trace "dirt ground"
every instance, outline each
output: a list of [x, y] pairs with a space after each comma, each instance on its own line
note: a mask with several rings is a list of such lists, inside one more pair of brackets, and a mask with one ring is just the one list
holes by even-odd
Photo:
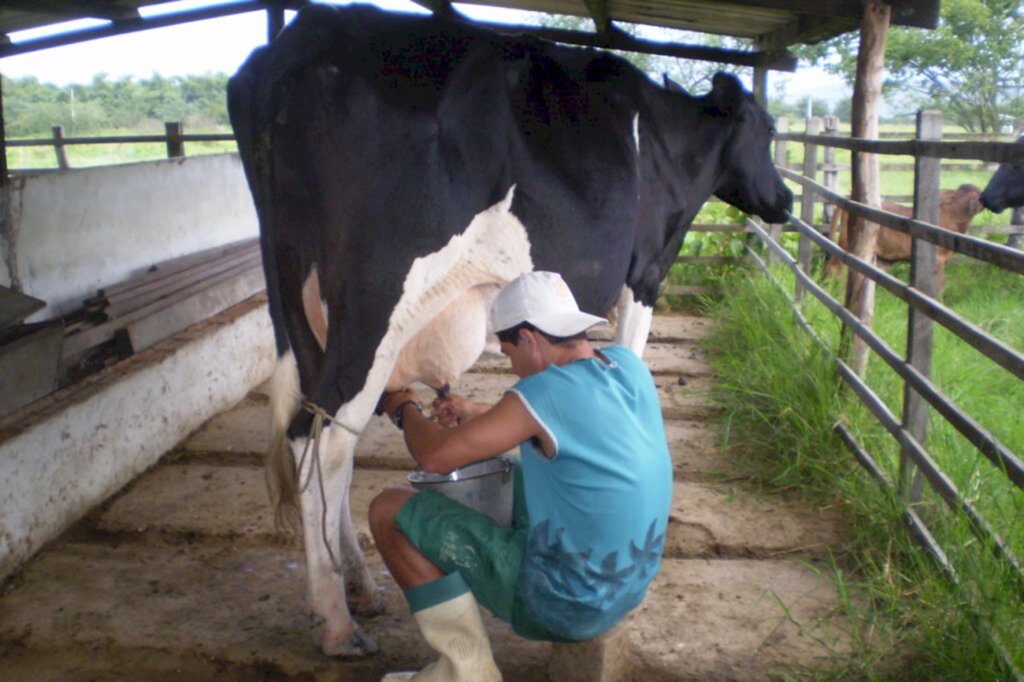
[[[274, 529], [260, 463], [267, 439], [267, 398], [258, 389], [233, 409], [213, 419], [152, 468], [54, 542], [0, 586], [0, 681], [97, 680], [377, 680], [387, 670], [420, 668], [433, 659], [372, 544], [366, 522], [366, 506], [378, 489], [404, 481], [412, 464], [395, 429], [382, 418], [372, 421], [358, 447], [352, 503], [360, 540], [385, 595], [385, 612], [359, 621], [381, 645], [381, 653], [363, 660], [343, 661], [323, 657], [316, 644], [316, 625], [306, 616], [304, 558], [298, 538]], [[717, 450], [705, 422], [714, 409], [706, 400], [711, 374], [696, 343], [709, 323], [700, 317], [657, 317], [646, 359], [659, 386], [675, 470], [673, 506], [663, 567], [645, 601], [602, 647], [594, 644], [565, 647], [518, 639], [505, 624], [488, 617], [488, 628], [499, 667], [508, 681], [593, 679], [604, 650], [605, 679], [666, 680], [754, 680], [801, 674], [809, 666], [821, 666], [848, 649], [848, 628], [823, 561], [829, 549], [840, 547], [843, 539], [834, 514], [750, 495], [730, 473], [728, 456]], [[514, 379], [500, 359], [482, 360], [454, 390], [479, 399], [496, 398]]]

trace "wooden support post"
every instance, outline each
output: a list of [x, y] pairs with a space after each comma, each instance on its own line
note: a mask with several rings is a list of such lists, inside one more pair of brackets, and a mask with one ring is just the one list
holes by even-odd
[[165, 122], [166, 139], [168, 158], [176, 158], [185, 156], [184, 143], [182, 139], [183, 131], [183, 126], [181, 122]]
[[271, 42], [280, 32], [283, 28], [285, 23], [285, 13], [284, 4], [279, 1], [272, 1], [267, 4], [267, 43]]
[[[802, 175], [815, 183], [817, 178], [818, 158], [818, 145], [805, 142]], [[815, 194], [810, 188], [804, 187], [801, 194], [801, 220], [809, 225], [814, 225]], [[809, 237], [801, 233], [798, 244], [798, 262], [802, 270], [809, 275], [812, 251], [812, 243]], [[807, 136], [816, 136], [820, 134], [823, 120], [819, 117], [807, 118], [805, 131]], [[804, 288], [798, 278], [796, 283], [795, 296], [797, 303], [803, 299]]]
[[[920, 221], [939, 224], [940, 158], [915, 157], [914, 204], [914, 217]], [[933, 320], [914, 307], [909, 305], [908, 320], [907, 361], [925, 377], [929, 377], [932, 363]], [[910, 285], [925, 294], [934, 297], [938, 294], [936, 247], [932, 242], [914, 238], [912, 242]], [[904, 396], [903, 425], [914, 439], [923, 445], [927, 439], [929, 422], [928, 403], [905, 381]], [[907, 449], [901, 451], [899, 484], [901, 496], [906, 504], [915, 505], [921, 501], [923, 480]], [[921, 111], [917, 117], [917, 139], [934, 141], [942, 139], [942, 114], [938, 111]]]
[[[787, 167], [787, 141], [775, 139], [774, 162], [777, 167]], [[781, 237], [783, 230], [783, 224], [770, 224], [767, 230], [772, 240], [776, 242], [781, 242]], [[783, 117], [776, 120], [776, 131], [779, 133], [788, 133], [788, 119]], [[767, 263], [770, 265], [778, 261], [778, 258], [771, 249], [767, 249]]]
[[[852, 138], [878, 140], [878, 110], [881, 97], [885, 48], [892, 7], [881, 0], [866, 0], [861, 24], [860, 41], [852, 105]], [[854, 200], [876, 208], [881, 206], [878, 155], [854, 151], [852, 155], [852, 195]], [[875, 281], [850, 268], [844, 305], [864, 324], [870, 327], [873, 320], [875, 296]], [[853, 213], [849, 231], [849, 250], [856, 256], [872, 264], [876, 262], [875, 251], [879, 226]], [[840, 356], [848, 357], [851, 368], [861, 377], [865, 372], [869, 355], [869, 346], [844, 327], [840, 347]]]
[[753, 70], [753, 82], [752, 82], [754, 98], [757, 104], [763, 108], [767, 109], [767, 83], [768, 69], [762, 66], [755, 66]]
[[64, 143], [64, 130], [62, 125], [52, 126], [52, 131], [54, 142], [54, 151], [59, 169], [69, 169], [70, 165], [67, 156], [66, 147]]
[[[823, 185], [832, 192], [838, 192], [838, 167], [836, 163], [836, 148], [827, 145], [824, 149], [823, 172]], [[824, 135], [831, 136], [838, 136], [839, 118], [835, 116], [825, 116], [824, 121]], [[830, 224], [835, 211], [835, 205], [826, 201], [823, 206], [823, 218], [826, 228]]]

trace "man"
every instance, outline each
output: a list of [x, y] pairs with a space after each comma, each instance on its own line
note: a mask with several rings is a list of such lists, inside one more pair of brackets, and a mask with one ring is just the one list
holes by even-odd
[[370, 524], [377, 546], [390, 572], [404, 592], [425, 640], [442, 656], [414, 679], [474, 681], [500, 680], [476, 600], [527, 638], [565, 642], [592, 638], [612, 627], [641, 601], [660, 564], [670, 503], [672, 471], [657, 392], [650, 373], [636, 355], [622, 346], [596, 350], [585, 337], [587, 329], [606, 320], [581, 312], [567, 285], [557, 273], [529, 271], [501, 290], [491, 309], [492, 325], [519, 381], [493, 406], [454, 397], [434, 402], [435, 422], [423, 415], [415, 393], [403, 390], [384, 396], [383, 409], [402, 428], [412, 457], [426, 472], [446, 472], [520, 447], [521, 463], [516, 476], [516, 521], [506, 530], [485, 515], [435, 493], [402, 487], [384, 490], [370, 505]]

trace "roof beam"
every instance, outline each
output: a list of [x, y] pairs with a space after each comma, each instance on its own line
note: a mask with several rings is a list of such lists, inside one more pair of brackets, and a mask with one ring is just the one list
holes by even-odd
[[[795, 13], [812, 17], [850, 19], [858, 26], [863, 13], [864, 0], [745, 0], [734, 4]], [[891, 8], [892, 24], [925, 28], [936, 28], [938, 21], [940, 0], [887, 0]]]
[[575, 45], [675, 57], [792, 72], [796, 70], [797, 58], [788, 52], [743, 51], [677, 43], [664, 43], [639, 39], [617, 30], [601, 34], [554, 28], [503, 24], [473, 21], [474, 25], [485, 27], [500, 33], [526, 33], [557, 42]]
[[140, 16], [137, 8], [128, 7], [111, 2], [100, 0], [2, 0], [5, 7], [41, 14], [52, 15], [68, 19], [75, 19], [86, 17], [116, 21], [132, 19], [136, 19]]
[[597, 33], [609, 33], [612, 29], [611, 20], [609, 14], [606, 0], [584, 0], [584, 3], [588, 10], [595, 24]]
[[770, 51], [784, 49], [797, 43], [812, 44], [849, 31], [855, 30], [859, 24], [859, 19], [851, 19], [812, 17], [804, 17], [772, 32], [760, 36], [755, 40], [755, 44], [759, 49]]
[[[14, 43], [0, 44], [0, 58], [127, 33], [228, 16], [268, 9], [268, 3], [264, 0], [250, 0], [246, 1], [210, 6], [194, 10], [172, 13], [146, 18], [127, 19], [103, 26], [75, 31]], [[279, 0], [286, 9], [296, 9], [309, 3], [305, 0]]]

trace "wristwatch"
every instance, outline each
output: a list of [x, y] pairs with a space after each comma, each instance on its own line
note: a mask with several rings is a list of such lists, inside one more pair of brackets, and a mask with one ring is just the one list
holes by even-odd
[[392, 421], [399, 430], [403, 430], [403, 420], [404, 408], [410, 404], [416, 407], [417, 411], [422, 414], [422, 408], [418, 401], [410, 399], [403, 402], [395, 409], [391, 416]]

